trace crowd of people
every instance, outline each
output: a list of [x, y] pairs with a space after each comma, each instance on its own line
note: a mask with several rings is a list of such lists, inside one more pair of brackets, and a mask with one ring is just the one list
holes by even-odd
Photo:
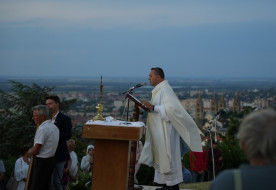
[[[70, 117], [60, 112], [60, 100], [58, 96], [54, 95], [46, 97], [45, 105], [38, 105], [33, 108], [33, 119], [37, 127], [34, 139], [33, 147], [22, 146], [20, 152], [21, 156], [16, 161], [13, 169], [12, 174], [17, 182], [18, 182], [16, 190], [24, 190], [26, 185], [28, 185], [28, 189], [33, 190], [64, 190], [68, 189], [68, 181], [74, 182], [77, 180], [78, 172], [80, 168], [84, 171], [92, 172], [93, 160], [93, 156], [94, 152], [90, 150], [90, 147], [95, 147], [93, 145], [89, 145], [89, 154], [84, 157], [80, 166], [76, 152], [74, 151], [76, 147], [75, 142], [71, 137], [72, 135], [72, 126]], [[0, 181], [1, 183], [0, 190], [4, 190], [6, 185], [2, 184], [5, 170], [4, 163], [0, 159]], [[91, 157], [88, 159], [89, 167], [82, 162], [89, 156]], [[30, 172], [29, 180], [27, 180], [29, 168]]]
[[[151, 102], [143, 101], [141, 103], [149, 108], [146, 130], [145, 143], [138, 141], [137, 145], [135, 173], [134, 178], [136, 183], [138, 183], [136, 175], [141, 163], [155, 168], [154, 177], [154, 182], [162, 187], [155, 190], [179, 190], [179, 184], [183, 182], [185, 183], [209, 181], [213, 181], [210, 187], [211, 190], [228, 189], [273, 189], [276, 184], [276, 178], [274, 174], [276, 170], [276, 154], [274, 150], [276, 145], [276, 112], [272, 110], [266, 110], [255, 112], [246, 117], [239, 128], [238, 137], [241, 148], [245, 153], [250, 163], [249, 165], [242, 165], [240, 169], [221, 171], [223, 160], [222, 152], [218, 147], [218, 142], [209, 138], [210, 148], [206, 151], [202, 145], [202, 137], [197, 126], [194, 121], [181, 104], [165, 77], [163, 70], [159, 67], [151, 68], [149, 75], [150, 84], [153, 86]], [[70, 117], [60, 112], [60, 101], [59, 97], [54, 95], [46, 98], [45, 105], [38, 105], [33, 108], [33, 119], [38, 127], [35, 134], [33, 146], [31, 148], [24, 146], [20, 150], [21, 156], [16, 161], [14, 168], [14, 176], [18, 183], [17, 190], [23, 190], [26, 184], [29, 167], [32, 166], [30, 179], [28, 184], [31, 190], [64, 190], [68, 189], [68, 184], [77, 180], [79, 170], [93, 174], [94, 153], [95, 147], [92, 145], [87, 145], [86, 154], [81, 160], [81, 164], [79, 164], [77, 155], [75, 151], [76, 146], [75, 141], [71, 139], [72, 133], [72, 126]], [[5, 166], [0, 159], [0, 190], [4, 189], [2, 182], [5, 171]], [[189, 153], [189, 158], [190, 170], [186, 168], [182, 158], [185, 153]]]

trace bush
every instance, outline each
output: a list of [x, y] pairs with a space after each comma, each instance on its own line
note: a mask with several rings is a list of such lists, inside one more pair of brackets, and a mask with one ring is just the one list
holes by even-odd
[[80, 170], [78, 172], [78, 178], [76, 182], [70, 182], [69, 185], [69, 190], [89, 190], [91, 189], [91, 185], [92, 177], [90, 173], [88, 172], [84, 172]]
[[4, 164], [5, 168], [5, 172], [6, 171], [4, 176], [4, 180], [3, 180], [5, 184], [6, 184], [9, 179], [13, 169], [14, 169], [15, 164], [16, 160], [20, 157], [18, 155], [18, 158], [13, 156], [9, 156], [6, 160], [2, 160]]
[[139, 184], [148, 185], [153, 185], [154, 175], [154, 168], [152, 167], [146, 166], [148, 165], [141, 164], [139, 169], [136, 175], [137, 179], [139, 183]]
[[234, 168], [238, 168], [242, 163], [248, 163], [248, 161], [245, 155], [241, 149], [240, 148], [239, 143], [237, 139], [233, 139], [225, 138], [219, 146], [219, 148], [222, 152], [223, 158], [223, 162], [222, 169]]

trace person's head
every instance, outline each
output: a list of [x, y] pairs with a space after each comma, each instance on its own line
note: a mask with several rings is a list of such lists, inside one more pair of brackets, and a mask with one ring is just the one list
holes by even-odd
[[87, 150], [87, 155], [88, 153], [91, 157], [94, 153], [94, 146], [92, 145], [88, 145]]
[[38, 105], [32, 108], [33, 112], [33, 116], [32, 119], [34, 120], [35, 124], [39, 125], [43, 123], [45, 120], [49, 119], [49, 111], [47, 107], [48, 106], [42, 105]]
[[23, 157], [26, 153], [27, 155], [27, 153], [29, 149], [29, 147], [27, 146], [22, 146], [20, 149], [20, 153]]
[[49, 109], [50, 112], [53, 117], [55, 113], [56, 114], [59, 110], [60, 105], [60, 101], [59, 97], [55, 95], [51, 95], [51, 96], [46, 97], [46, 104]]
[[69, 139], [67, 142], [68, 150], [71, 151], [69, 152], [74, 151], [75, 147], [75, 141], [73, 139]]
[[275, 149], [276, 145], [276, 111], [268, 109], [267, 110], [257, 111], [250, 114], [242, 121], [239, 131], [237, 136], [240, 141], [241, 148], [245, 153], [251, 164], [260, 164], [258, 165], [267, 164], [276, 164], [276, 153]]
[[151, 68], [151, 71], [149, 75], [149, 79], [147, 80], [149, 80], [151, 85], [154, 86], [158, 85], [161, 82], [165, 79], [165, 77], [164, 73], [162, 69], [158, 67], [154, 67], [156, 68]]

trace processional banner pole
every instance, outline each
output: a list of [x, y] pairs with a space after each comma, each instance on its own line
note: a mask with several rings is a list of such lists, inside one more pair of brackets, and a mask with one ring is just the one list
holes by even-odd
[[[30, 161], [28, 172], [27, 176], [27, 180], [26, 181], [24, 190], [28, 190], [29, 189], [29, 185], [30, 181], [32, 168], [33, 164], [33, 156], [32, 154]], [[36, 132], [38, 130], [39, 126], [38, 124], [36, 127]]]

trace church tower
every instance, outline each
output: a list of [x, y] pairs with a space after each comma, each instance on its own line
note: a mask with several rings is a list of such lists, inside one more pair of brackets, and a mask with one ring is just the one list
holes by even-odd
[[201, 91], [200, 93], [199, 91], [198, 96], [196, 103], [196, 120], [202, 120], [203, 118], [203, 104], [201, 96]]
[[211, 112], [212, 114], [216, 114], [218, 111], [218, 105], [217, 101], [216, 94], [217, 93], [213, 92], [211, 103]]
[[223, 92], [220, 96], [220, 98], [218, 106], [218, 110], [221, 111], [219, 110], [224, 110], [226, 108], [226, 104], [224, 99], [224, 95]]
[[241, 107], [238, 93], [237, 91], [235, 94], [235, 96], [233, 104], [233, 111], [236, 112], [240, 112], [241, 111]]

